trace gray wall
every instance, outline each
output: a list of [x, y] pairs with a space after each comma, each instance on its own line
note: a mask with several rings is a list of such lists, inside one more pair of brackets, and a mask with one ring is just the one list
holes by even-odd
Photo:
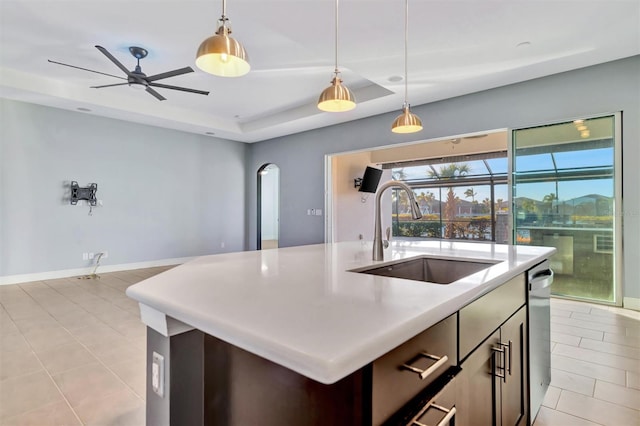
[[[245, 249], [245, 169], [247, 145], [191, 134], [8, 100], [0, 100], [2, 122], [0, 128], [0, 276], [81, 268], [92, 264], [82, 260], [82, 252], [109, 251], [109, 258], [102, 261], [105, 266], [192, 256]], [[89, 206], [71, 206], [65, 199], [65, 184], [75, 179], [81, 187], [95, 181], [98, 185], [97, 198], [103, 201], [104, 207], [94, 208], [93, 216], [88, 216]]]
[[640, 192], [638, 188], [640, 156], [640, 56], [617, 61], [424, 105], [412, 108], [421, 118], [425, 129], [418, 135], [396, 135], [390, 132], [390, 126], [397, 112], [262, 142], [251, 146], [247, 168], [248, 183], [247, 200], [249, 209], [248, 246], [255, 249], [256, 217], [256, 196], [255, 173], [262, 164], [270, 162], [280, 166], [281, 186], [280, 242], [281, 247], [324, 242], [324, 223], [322, 217], [306, 216], [306, 209], [324, 206], [324, 155], [391, 144], [503, 128], [516, 128], [605, 113], [623, 111], [623, 132], [624, 264], [624, 297], [640, 297], [640, 287], [637, 283], [640, 275], [640, 264], [637, 260], [640, 252]]

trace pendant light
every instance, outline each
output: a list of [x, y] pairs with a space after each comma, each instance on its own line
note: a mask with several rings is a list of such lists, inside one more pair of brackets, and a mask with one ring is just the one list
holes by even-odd
[[320, 96], [317, 105], [320, 110], [328, 112], [339, 112], [348, 111], [356, 107], [355, 98], [349, 89], [343, 85], [338, 66], [338, 0], [335, 0], [335, 66], [334, 73], [335, 75], [330, 86], [323, 91]]
[[410, 106], [408, 102], [408, 58], [408, 19], [409, 15], [408, 10], [408, 0], [405, 0], [405, 50], [404, 54], [405, 58], [405, 88], [404, 101], [402, 110], [402, 114], [397, 117], [393, 122], [391, 130], [395, 133], [412, 133], [417, 132], [423, 129], [422, 122], [418, 116], [410, 112]]
[[202, 42], [198, 49], [196, 59], [196, 66], [206, 72], [215, 75], [225, 77], [238, 77], [247, 74], [250, 69], [250, 65], [248, 61], [248, 56], [242, 44], [228, 35], [232, 33], [226, 14], [226, 0], [222, 1], [222, 15], [218, 22], [218, 27], [216, 33]]

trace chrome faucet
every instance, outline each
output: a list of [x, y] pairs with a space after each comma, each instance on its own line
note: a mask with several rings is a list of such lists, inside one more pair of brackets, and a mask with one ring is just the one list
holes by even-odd
[[383, 242], [382, 238], [381, 219], [380, 207], [382, 192], [391, 187], [399, 187], [407, 192], [409, 199], [412, 217], [415, 220], [420, 219], [422, 216], [420, 209], [412, 189], [403, 182], [392, 180], [381, 185], [378, 189], [376, 194], [374, 234], [373, 249], [373, 261], [384, 260], [383, 248], [387, 248], [389, 244], [389, 234], [387, 231], [387, 239]]

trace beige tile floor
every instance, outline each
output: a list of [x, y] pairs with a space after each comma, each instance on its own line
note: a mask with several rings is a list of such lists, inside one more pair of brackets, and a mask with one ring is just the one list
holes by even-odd
[[554, 298], [551, 302], [552, 382], [534, 426], [596, 425], [640, 426], [640, 312]]
[[133, 426], [144, 425], [145, 413], [145, 373], [146, 329], [140, 321], [138, 305], [124, 294], [125, 289], [132, 284], [168, 269], [168, 267], [101, 274], [99, 280], [85, 280], [73, 278], [51, 280], [15, 285], [0, 286], [0, 425], [114, 425]]
[[[124, 291], [128, 286], [169, 268], [150, 268], [141, 270], [102, 274], [99, 280], [60, 279], [0, 287], [0, 425], [112, 425], [135, 426], [144, 425], [145, 375], [145, 328], [140, 322], [137, 304], [125, 296]], [[535, 426], [595, 425], [640, 426], [640, 312], [552, 298], [552, 384], [536, 421]]]

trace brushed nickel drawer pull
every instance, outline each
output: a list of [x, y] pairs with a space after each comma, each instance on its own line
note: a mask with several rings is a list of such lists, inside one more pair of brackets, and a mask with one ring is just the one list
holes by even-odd
[[[511, 361], [511, 346], [503, 343], [498, 343], [499, 347], [492, 347], [493, 355], [493, 368], [495, 376], [501, 378], [506, 384], [507, 374], [507, 370], [510, 376], [511, 374], [511, 366], [510, 368]], [[499, 364], [496, 359], [495, 355], [501, 355], [501, 361]], [[509, 365], [507, 368], [507, 350], [509, 353]], [[499, 369], [502, 372], [498, 372]]]
[[448, 362], [448, 356], [446, 355], [439, 357], [429, 354], [425, 352], [422, 352], [412, 359], [412, 361], [419, 357], [423, 357], [437, 361], [432, 365], [424, 370], [415, 367], [408, 364], [409, 363], [402, 364], [402, 367], [409, 370], [419, 374], [421, 381], [425, 379], [436, 370]]
[[434, 408], [447, 414], [445, 416], [436, 426], [444, 426], [449, 424], [450, 420], [455, 416], [456, 412], [456, 407], [454, 406], [450, 409], [441, 406], [434, 403], [426, 405], [412, 420], [407, 426], [429, 426], [425, 424], [418, 421], [418, 419], [424, 415], [430, 408]]

